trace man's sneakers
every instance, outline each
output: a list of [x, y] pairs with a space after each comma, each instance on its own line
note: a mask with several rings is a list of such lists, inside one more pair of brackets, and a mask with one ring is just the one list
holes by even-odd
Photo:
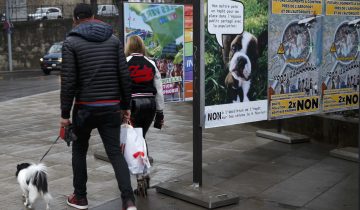
[[[68, 205], [77, 209], [88, 209], [88, 202], [86, 197], [78, 199], [75, 194], [71, 194], [73, 195], [68, 196], [67, 203]], [[137, 210], [137, 209], [133, 201], [132, 200], [128, 200], [123, 206], [122, 210]]]
[[121, 210], [137, 210], [137, 209], [133, 201], [131, 200], [126, 201], [123, 205], [123, 209]]
[[[86, 197], [84, 198], [82, 198], [78, 199], [75, 194], [71, 194], [73, 195], [68, 196], [67, 203], [68, 205], [77, 209], [88, 209], [88, 202]], [[134, 209], [136, 210], [136, 208]]]

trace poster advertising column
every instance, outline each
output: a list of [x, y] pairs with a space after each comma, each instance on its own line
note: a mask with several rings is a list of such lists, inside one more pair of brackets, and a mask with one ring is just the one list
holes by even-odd
[[239, 1], [229, 0], [207, 0], [205, 6], [205, 26], [206, 30], [205, 37], [205, 127], [210, 128], [250, 122], [258, 121], [267, 119], [267, 69], [268, 9], [268, 2], [261, 0], [243, 0]]
[[158, 4], [135, 3], [124, 3], [125, 39], [130, 36], [137, 35], [141, 37], [144, 41], [146, 46], [147, 56], [155, 61], [162, 77], [163, 87], [163, 91], [166, 102], [184, 101], [184, 41], [185, 37], [184, 30], [184, 5]]
[[360, 80], [359, 76], [360, 66], [360, 1], [356, 0], [326, 0], [326, 16], [324, 22], [324, 42], [323, 53], [324, 57], [323, 61], [321, 80], [322, 78], [323, 104], [323, 111], [328, 112], [341, 111], [359, 108], [359, 85]]
[[323, 8], [323, 4], [322, 0], [271, 0], [271, 13], [269, 23], [269, 66], [268, 77], [269, 119], [279, 119], [318, 113], [321, 109], [320, 91], [321, 85], [319, 76], [322, 58], [322, 23], [323, 19], [322, 14]]
[[184, 61], [185, 79], [184, 83], [185, 87], [185, 91], [184, 96], [185, 96], [185, 100], [188, 101], [193, 99], [193, 6], [191, 5], [185, 5], [185, 11], [184, 15], [185, 23], [185, 46], [184, 53], [185, 51]]

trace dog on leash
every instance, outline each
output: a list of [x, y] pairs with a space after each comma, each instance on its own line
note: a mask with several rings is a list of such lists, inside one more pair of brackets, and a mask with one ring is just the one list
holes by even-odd
[[256, 37], [252, 34], [248, 32], [244, 31], [241, 35], [223, 35], [223, 41], [224, 47], [222, 51], [223, 55], [223, 60], [225, 65], [229, 72], [225, 80], [225, 85], [232, 94], [230, 94], [229, 102], [235, 103], [240, 102], [245, 102], [249, 101], [248, 94], [250, 89], [251, 83], [251, 78], [252, 72], [257, 71], [257, 66], [259, 56], [258, 45], [258, 41]]
[[47, 173], [47, 169], [45, 165], [41, 163], [39, 164], [22, 163], [17, 165], [16, 177], [24, 196], [25, 200], [24, 204], [27, 208], [31, 208], [37, 198], [43, 198], [46, 203], [46, 209], [49, 210], [49, 203], [51, 199], [51, 196], [48, 191]]

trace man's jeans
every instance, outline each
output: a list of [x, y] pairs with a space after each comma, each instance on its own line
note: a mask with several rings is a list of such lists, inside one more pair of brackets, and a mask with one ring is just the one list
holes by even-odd
[[114, 170], [123, 201], [131, 200], [134, 201], [134, 197], [132, 188], [128, 166], [123, 155], [122, 154], [120, 148], [120, 130], [121, 118], [118, 105], [114, 106], [97, 107], [93, 107], [82, 105], [76, 105], [73, 111], [73, 123], [75, 127], [74, 131], [77, 136], [77, 140], [73, 142], [72, 151], [73, 184], [75, 190], [74, 193], [78, 198], [85, 197], [87, 193], [86, 191], [87, 173], [86, 156], [89, 145], [90, 134], [93, 128], [97, 128], [104, 145], [105, 150]]

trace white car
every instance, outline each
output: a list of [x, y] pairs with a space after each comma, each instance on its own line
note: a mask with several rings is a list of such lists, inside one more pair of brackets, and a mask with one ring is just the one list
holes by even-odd
[[40, 7], [42, 8], [37, 8], [36, 12], [28, 15], [28, 20], [39, 20], [54, 19], [58, 19], [63, 18], [63, 15], [61, 9], [56, 7]]
[[114, 5], [98, 5], [97, 15], [100, 16], [115, 16], [119, 15], [119, 13], [117, 7]]
[[6, 16], [5, 13], [0, 13], [0, 21], [5, 21], [6, 20]]

